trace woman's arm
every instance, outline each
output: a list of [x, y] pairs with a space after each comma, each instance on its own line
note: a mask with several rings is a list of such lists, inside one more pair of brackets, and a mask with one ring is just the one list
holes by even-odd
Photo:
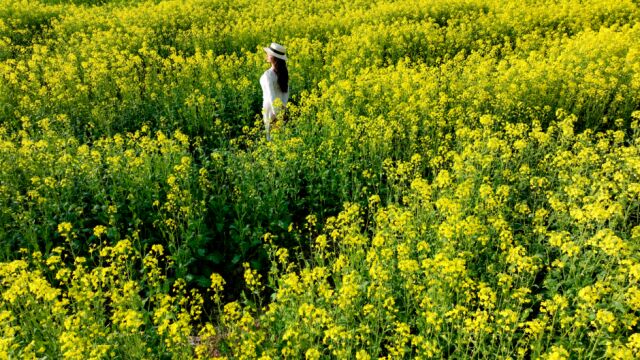
[[275, 99], [275, 94], [274, 81], [269, 77], [268, 72], [264, 72], [266, 73], [260, 78], [260, 83], [262, 88], [263, 94], [263, 110], [265, 113], [265, 119], [273, 119], [275, 116], [275, 112], [273, 107], [273, 103]]

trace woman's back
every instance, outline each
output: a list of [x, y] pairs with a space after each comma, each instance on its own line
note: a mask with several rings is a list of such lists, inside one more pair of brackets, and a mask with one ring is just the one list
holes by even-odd
[[271, 121], [281, 109], [274, 104], [277, 98], [282, 104], [278, 104], [283, 108], [287, 105], [288, 99], [289, 91], [283, 92], [278, 83], [278, 78], [273, 68], [268, 68], [263, 74], [260, 79], [260, 83], [263, 91], [263, 107], [265, 110], [265, 116], [268, 116]]

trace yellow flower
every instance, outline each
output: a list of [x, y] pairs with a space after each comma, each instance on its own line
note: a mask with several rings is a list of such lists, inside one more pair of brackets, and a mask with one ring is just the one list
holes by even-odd
[[552, 345], [550, 352], [547, 354], [546, 359], [549, 360], [565, 360], [569, 358], [569, 352], [561, 346], [558, 346], [554, 345], [553, 347]]
[[608, 332], [613, 333], [617, 326], [616, 316], [611, 312], [607, 310], [601, 309], [596, 313], [596, 319], [593, 325], [597, 325], [598, 327], [605, 328]]
[[72, 229], [72, 224], [68, 222], [62, 222], [64, 223], [60, 223], [57, 228], [58, 231], [62, 236], [67, 237], [71, 231]]
[[101, 225], [96, 225], [98, 226], [94, 227], [93, 232], [96, 237], [99, 238], [105, 233], [107, 229], [105, 226]]
[[356, 352], [356, 360], [371, 360], [371, 356], [368, 354], [366, 350], [363, 349]]
[[305, 359], [308, 360], [316, 360], [320, 359], [321, 355], [322, 355], [320, 351], [314, 348], [313, 348], [311, 349], [310, 349], [305, 352]]
[[244, 276], [245, 282], [250, 291], [254, 293], [258, 293], [262, 289], [261, 278], [262, 276], [255, 270], [251, 269], [249, 263], [243, 263], [244, 272]]

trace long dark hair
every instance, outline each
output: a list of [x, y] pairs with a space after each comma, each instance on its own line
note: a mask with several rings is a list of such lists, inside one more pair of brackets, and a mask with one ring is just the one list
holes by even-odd
[[288, 81], [289, 79], [287, 66], [286, 61], [276, 57], [274, 57], [275, 62], [274, 63], [274, 70], [277, 76], [277, 81], [280, 88], [283, 93], [288, 92]]

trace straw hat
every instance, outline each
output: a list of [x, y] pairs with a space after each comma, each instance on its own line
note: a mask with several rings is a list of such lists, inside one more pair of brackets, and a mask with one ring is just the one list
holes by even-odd
[[272, 56], [286, 61], [287, 60], [286, 51], [285, 47], [279, 44], [275, 43], [271, 43], [269, 47], [267, 47], [263, 48], [265, 52]]

